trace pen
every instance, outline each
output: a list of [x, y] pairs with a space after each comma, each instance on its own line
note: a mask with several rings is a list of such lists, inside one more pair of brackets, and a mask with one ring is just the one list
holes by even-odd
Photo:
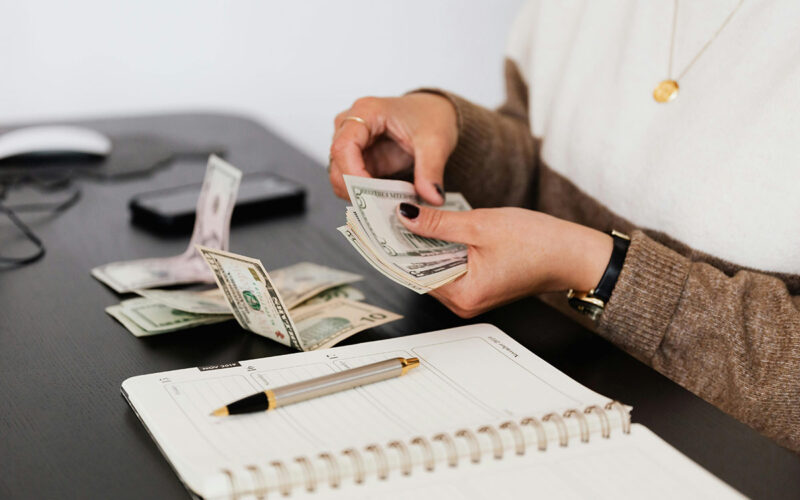
[[334, 393], [340, 391], [404, 375], [413, 368], [419, 366], [419, 359], [397, 357], [347, 370], [259, 392], [228, 404], [213, 411], [211, 416], [224, 416], [247, 413], [273, 410], [279, 407]]

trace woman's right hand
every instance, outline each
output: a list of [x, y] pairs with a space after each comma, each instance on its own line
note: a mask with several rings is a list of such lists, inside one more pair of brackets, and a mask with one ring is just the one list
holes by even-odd
[[[413, 93], [401, 97], [387, 98], [366, 97], [359, 99], [348, 109], [338, 114], [334, 120], [335, 131], [330, 150], [330, 181], [336, 195], [344, 199], [349, 199], [343, 178], [343, 174], [370, 177], [386, 177], [413, 167], [415, 189], [422, 199], [434, 205], [441, 205], [444, 200], [443, 179], [445, 165], [458, 140], [457, 111], [446, 97], [429, 93]], [[365, 123], [351, 119], [347, 117], [361, 118]]]

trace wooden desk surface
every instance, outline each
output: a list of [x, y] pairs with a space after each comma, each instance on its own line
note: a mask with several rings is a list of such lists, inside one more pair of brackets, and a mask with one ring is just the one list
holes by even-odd
[[[120, 394], [120, 382], [133, 375], [288, 353], [287, 348], [247, 332], [230, 322], [148, 338], [135, 338], [103, 311], [106, 306], [120, 302], [120, 297], [89, 275], [92, 267], [112, 261], [177, 254], [185, 249], [188, 238], [161, 239], [129, 224], [128, 200], [134, 193], [200, 181], [204, 171], [180, 162], [153, 175], [114, 181], [81, 180], [82, 200], [62, 215], [26, 218], [47, 245], [48, 255], [33, 265], [0, 273], [0, 498], [187, 498], [185, 490]], [[676, 448], [742, 492], [755, 498], [800, 496], [800, 458], [763, 437], [533, 298], [509, 305], [468, 322], [492, 322], [559, 369], [589, 388], [634, 406], [633, 421], [644, 424]], [[369, 267], [334, 229], [343, 223], [345, 203], [331, 194], [325, 172], [315, 162], [257, 123], [239, 117], [215, 114], [186, 114], [88, 121], [83, 123], [109, 133], [157, 133], [179, 140], [224, 144], [230, 162], [247, 172], [269, 170], [307, 185], [307, 211], [301, 214], [233, 227], [231, 234], [231, 250], [262, 259], [268, 270], [306, 260], [364, 274], [365, 280], [358, 284], [371, 303], [405, 315], [403, 320], [356, 335], [345, 343], [355, 343], [467, 324], [430, 297], [420, 296], [387, 280]], [[17, 236], [7, 220], [0, 220], [0, 241], [12, 243]]]

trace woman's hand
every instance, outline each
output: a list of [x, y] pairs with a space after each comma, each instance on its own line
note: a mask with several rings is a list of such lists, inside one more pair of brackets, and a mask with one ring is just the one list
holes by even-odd
[[570, 289], [588, 291], [597, 285], [609, 261], [613, 247], [613, 239], [605, 233], [534, 211], [516, 208], [479, 209], [466, 212], [453, 212], [403, 203], [398, 206], [399, 218], [409, 230], [422, 236], [463, 243], [468, 247], [468, 272], [460, 278], [429, 293], [458, 315], [465, 318], [473, 317], [495, 307], [532, 294]]
[[[351, 108], [337, 115], [334, 122], [335, 132], [330, 151], [330, 181], [336, 196], [349, 200], [342, 174], [370, 177], [385, 177], [414, 167], [414, 185], [419, 196], [430, 204], [439, 205], [443, 203], [443, 178], [446, 161], [454, 149], [458, 138], [457, 114], [454, 107], [445, 97], [427, 93], [413, 93], [402, 97], [390, 98], [380, 98], [368, 97], [357, 100]], [[356, 117], [362, 119], [363, 123], [346, 117]]]

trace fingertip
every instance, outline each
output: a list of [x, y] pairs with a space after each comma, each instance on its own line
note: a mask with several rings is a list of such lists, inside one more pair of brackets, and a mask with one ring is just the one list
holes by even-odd
[[348, 199], [346, 187], [342, 173], [338, 166], [334, 164], [331, 167], [328, 173], [331, 186], [334, 193], [338, 198]]
[[346, 191], [345, 191], [339, 186], [335, 184], [331, 187], [333, 188], [332, 190], [335, 196], [340, 197], [338, 198], [346, 199], [345, 195]]
[[445, 200], [444, 191], [440, 184], [438, 183], [427, 181], [417, 181], [415, 184], [415, 188], [418, 194], [423, 200], [432, 205], [437, 206], [443, 205]]
[[403, 202], [397, 206], [398, 213], [404, 218], [408, 220], [412, 220], [416, 219], [419, 215], [421, 209], [416, 205], [411, 203]]
[[340, 178], [344, 175], [350, 175], [364, 177], [372, 177], [370, 173], [366, 170], [361, 148], [352, 143], [343, 143], [345, 142], [334, 145], [331, 156], [336, 171], [336, 175]]
[[339, 177], [338, 181], [334, 183], [332, 182], [333, 191], [336, 196], [346, 201], [349, 201], [349, 194], [344, 184], [341, 180], [341, 177]]
[[401, 224], [411, 231], [416, 233], [422, 229], [420, 222], [421, 216], [420, 218], [421, 207], [414, 204], [404, 202], [397, 205], [395, 209], [396, 214]]
[[445, 192], [443, 186], [440, 184], [442, 183], [434, 183], [434, 187], [438, 194], [444, 199], [445, 197]]

